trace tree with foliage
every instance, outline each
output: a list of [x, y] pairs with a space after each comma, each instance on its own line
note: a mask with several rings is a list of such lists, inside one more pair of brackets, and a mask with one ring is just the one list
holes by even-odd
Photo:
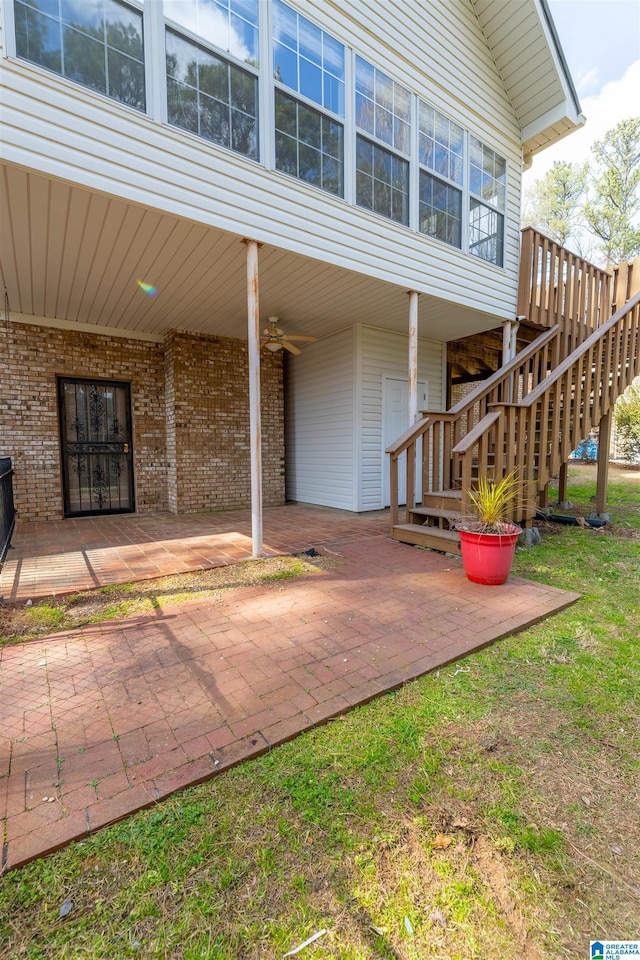
[[640, 460], [640, 377], [636, 377], [618, 400], [614, 409], [614, 416], [622, 453], [625, 459], [632, 461]]
[[585, 203], [583, 212], [587, 227], [600, 239], [602, 252], [609, 264], [631, 259], [640, 252], [640, 228], [636, 223], [637, 215], [640, 211], [640, 116], [622, 121], [604, 135], [604, 139], [593, 142], [592, 151], [594, 161], [593, 198]]
[[577, 240], [581, 214], [581, 206], [586, 188], [588, 172], [588, 164], [556, 161], [542, 178], [535, 182], [528, 200], [527, 219], [542, 232], [565, 247], [571, 239]]

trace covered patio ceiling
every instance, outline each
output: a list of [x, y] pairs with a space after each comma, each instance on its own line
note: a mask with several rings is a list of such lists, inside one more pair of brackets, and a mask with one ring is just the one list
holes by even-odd
[[[247, 323], [246, 252], [240, 236], [36, 174], [11, 165], [1, 165], [0, 176], [0, 278], [10, 319], [22, 322], [42, 322], [73, 329], [160, 340], [172, 329], [222, 336], [246, 337]], [[260, 318], [277, 315], [287, 332], [324, 337], [359, 322], [407, 333], [409, 314], [407, 288], [267, 245], [261, 247], [259, 260]], [[497, 326], [496, 317], [422, 294], [419, 309], [419, 336], [448, 341]], [[152, 287], [155, 292], [145, 293], [138, 281]]]

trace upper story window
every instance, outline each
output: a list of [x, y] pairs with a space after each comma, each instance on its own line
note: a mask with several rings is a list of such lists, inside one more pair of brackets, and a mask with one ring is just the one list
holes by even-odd
[[257, 115], [258, 81], [256, 75], [233, 64], [209, 50], [167, 28], [166, 33], [167, 105], [168, 122], [253, 159], [258, 158]]
[[405, 225], [409, 223], [409, 156], [411, 149], [411, 127], [410, 123], [411, 95], [409, 91], [380, 70], [357, 55], [356, 60], [356, 124], [358, 131], [356, 141], [356, 200], [357, 204]]
[[419, 190], [419, 228], [421, 232], [460, 248], [462, 244], [462, 189], [464, 178], [464, 129], [426, 103], [419, 101], [419, 157], [420, 167]]
[[16, 53], [19, 57], [35, 63], [141, 111], [145, 111], [145, 81], [142, 13], [137, 7], [114, 0], [15, 0]]
[[257, 67], [259, 60], [258, 0], [164, 0], [164, 12], [165, 16], [203, 40], [230, 54], [236, 59]]
[[344, 124], [340, 121], [344, 116], [345, 86], [345, 47], [327, 33], [280, 1], [273, 0], [274, 24], [273, 47], [275, 91], [275, 165], [277, 169], [341, 197], [344, 192]]
[[273, 8], [274, 26], [273, 51], [275, 81], [340, 117], [344, 117], [345, 89], [345, 49], [343, 45], [317, 26], [278, 0], [274, 0]]
[[[259, 160], [259, 131], [277, 170], [365, 209], [500, 267], [504, 264], [507, 162], [503, 157], [399, 82], [281, 0], [7, 0], [13, 2], [16, 54], [20, 57], [143, 112], [149, 99], [155, 120], [165, 119], [158, 91], [153, 96], [145, 91], [145, 76], [164, 90], [161, 64], [163, 53], [154, 42], [154, 62], [144, 66], [143, 11], [150, 37], [165, 22], [166, 119], [171, 124], [250, 159]], [[273, 129], [259, 129], [259, 83], [264, 104], [271, 97]], [[272, 37], [259, 37], [260, 19], [273, 25]], [[354, 167], [345, 179], [345, 149]], [[273, 78], [264, 61], [273, 59]], [[268, 1], [271, 17], [261, 17]]]
[[470, 136], [470, 198], [469, 221], [469, 252], [502, 267], [504, 259], [504, 213], [506, 201], [506, 161], [476, 138]]

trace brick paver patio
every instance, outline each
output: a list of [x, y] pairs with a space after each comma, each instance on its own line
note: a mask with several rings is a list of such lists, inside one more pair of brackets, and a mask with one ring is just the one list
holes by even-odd
[[[0, 650], [0, 813], [4, 826], [2, 871], [43, 855], [138, 810], [157, 803], [172, 792], [211, 777], [243, 759], [257, 756], [308, 728], [567, 607], [578, 595], [512, 577], [503, 587], [478, 586], [466, 580], [459, 559], [405, 546], [389, 540], [371, 518], [357, 537], [349, 524], [322, 548], [340, 560], [340, 565], [292, 580], [235, 590], [218, 599], [196, 600], [162, 609], [155, 615], [96, 625]], [[282, 544], [288, 538], [281, 522]]]
[[[38, 523], [18, 524], [12, 540], [12, 545], [0, 574], [0, 596], [11, 603], [94, 588], [111, 584], [155, 578], [163, 575], [219, 566], [251, 558], [251, 510], [234, 511], [176, 516], [170, 513], [96, 517]], [[359, 514], [312, 505], [288, 504], [282, 507], [267, 508], [264, 512], [264, 549], [267, 556], [301, 552], [337, 539], [386, 534], [389, 527], [389, 510]]]

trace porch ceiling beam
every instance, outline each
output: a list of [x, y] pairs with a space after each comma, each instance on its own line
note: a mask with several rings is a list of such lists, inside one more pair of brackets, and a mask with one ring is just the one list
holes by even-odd
[[498, 349], [488, 347], [480, 343], [456, 344], [448, 343], [447, 357], [449, 362], [466, 368], [470, 364], [480, 364], [484, 367], [493, 370], [497, 369], [499, 352]]

